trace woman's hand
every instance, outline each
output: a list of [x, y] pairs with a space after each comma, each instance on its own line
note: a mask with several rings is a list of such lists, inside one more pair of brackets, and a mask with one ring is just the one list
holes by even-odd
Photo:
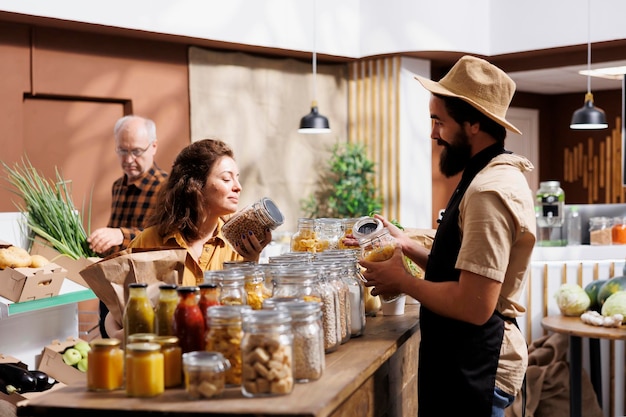
[[272, 240], [272, 233], [268, 227], [265, 232], [265, 238], [260, 242], [252, 231], [249, 231], [247, 235], [242, 236], [241, 244], [237, 246], [237, 252], [247, 261], [258, 261], [260, 255], [263, 250]]

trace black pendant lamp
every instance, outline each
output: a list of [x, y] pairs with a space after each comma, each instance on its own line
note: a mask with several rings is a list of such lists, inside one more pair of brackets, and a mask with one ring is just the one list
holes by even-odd
[[583, 107], [575, 111], [573, 114], [570, 126], [571, 129], [589, 130], [598, 129], [604, 129], [608, 127], [605, 112], [600, 108], [594, 106], [593, 95], [591, 92], [591, 54], [590, 19], [591, 8], [590, 7], [590, 0], [588, 0], [588, 36], [587, 59], [587, 90]]
[[[317, 102], [314, 97], [312, 104], [310, 113], [301, 118], [300, 125], [298, 131], [299, 133], [308, 134], [322, 134], [331, 132], [328, 119], [318, 112]], [[316, 49], [315, 45], [316, 19], [316, 0], [313, 3], [314, 10], [313, 15], [313, 23], [314, 33], [313, 37], [314, 43], [312, 58], [313, 76], [313, 96], [316, 97]]]

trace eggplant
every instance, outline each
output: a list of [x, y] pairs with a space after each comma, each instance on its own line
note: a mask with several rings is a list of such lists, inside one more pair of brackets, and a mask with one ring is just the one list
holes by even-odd
[[19, 393], [34, 392], [37, 390], [37, 382], [35, 377], [27, 370], [15, 364], [9, 363], [0, 363], [0, 378], [7, 383], [5, 384], [14, 386]]
[[37, 370], [29, 370], [30, 374], [36, 379], [36, 391], [40, 392], [45, 391], [51, 388], [57, 381], [53, 378], [49, 377], [47, 373]]

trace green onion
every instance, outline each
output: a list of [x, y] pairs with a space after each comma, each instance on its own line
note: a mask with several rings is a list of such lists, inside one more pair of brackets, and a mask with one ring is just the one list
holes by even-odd
[[[57, 251], [74, 259], [97, 256], [89, 247], [87, 240], [87, 233], [83, 226], [81, 213], [74, 206], [71, 195], [71, 181], [64, 180], [55, 166], [56, 182], [46, 179], [34, 168], [28, 159], [23, 158], [21, 165], [17, 164], [12, 168], [2, 161], [6, 175], [5, 179], [14, 187], [9, 190], [23, 199], [24, 204], [15, 203], [16, 207], [24, 214], [29, 228], [37, 235], [47, 240]], [[92, 214], [89, 209], [89, 220]]]

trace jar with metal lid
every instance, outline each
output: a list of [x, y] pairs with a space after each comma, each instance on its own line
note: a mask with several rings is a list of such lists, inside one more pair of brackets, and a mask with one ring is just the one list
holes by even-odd
[[299, 300], [294, 300], [276, 303], [274, 308], [281, 309], [285, 309], [290, 314], [292, 322], [293, 342], [293, 354], [294, 376], [295, 382], [301, 383], [313, 381], [319, 379], [324, 371], [325, 365], [324, 336], [323, 338], [321, 302], [303, 302]]
[[248, 305], [247, 295], [245, 287], [245, 275], [240, 268], [232, 268], [225, 270], [219, 271], [218, 279], [219, 291], [219, 296], [218, 300], [220, 305]]
[[350, 302], [350, 325], [351, 337], [361, 336], [364, 332], [366, 323], [365, 306], [365, 294], [364, 279], [361, 273], [357, 258], [355, 256], [350, 259], [345, 261], [345, 273], [342, 277], [348, 287]]
[[608, 217], [593, 217], [589, 219], [590, 243], [592, 245], [612, 245], [612, 240], [611, 219]]
[[154, 333], [154, 309], [148, 296], [146, 283], [132, 283], [128, 285], [129, 293], [129, 297], [124, 309], [123, 316], [123, 322], [125, 341], [128, 341], [128, 336], [136, 333]]
[[244, 286], [247, 298], [247, 304], [253, 309], [262, 309], [263, 300], [270, 297], [271, 293], [266, 290], [264, 282], [264, 271], [256, 266], [242, 266], [237, 268], [240, 271], [244, 274]]
[[174, 312], [178, 303], [177, 285], [173, 284], [163, 284], [159, 286], [159, 295], [155, 310], [155, 321], [154, 330], [157, 335], [169, 336], [174, 335]]
[[619, 245], [626, 244], [626, 217], [614, 217], [612, 227], [611, 229], [612, 233], [612, 244]]
[[348, 236], [353, 236], [353, 228], [357, 221], [362, 218], [346, 218], [342, 220], [342, 234], [338, 242], [338, 248], [343, 250], [348, 249], [355, 249], [355, 246], [349, 246], [344, 243], [344, 239]]
[[88, 389], [92, 391], [109, 391], [122, 388], [124, 383], [124, 351], [120, 348], [121, 340], [114, 338], [103, 338], [90, 341], [91, 348], [88, 354], [87, 385]]
[[[361, 248], [361, 258], [370, 262], [381, 262], [390, 259], [394, 253], [396, 245], [396, 240], [390, 235], [388, 228], [382, 228], [359, 239], [359, 244]], [[390, 302], [395, 300], [403, 294], [381, 294], [380, 297], [383, 302]]]
[[250, 310], [250, 306], [215, 306], [208, 309], [207, 314], [207, 320], [209, 327], [206, 337], [206, 350], [220, 353], [229, 361], [230, 366], [225, 375], [226, 384], [233, 386], [241, 386], [242, 376], [241, 341], [243, 337], [242, 318], [243, 312]]
[[182, 365], [182, 350], [179, 344], [178, 338], [175, 336], [157, 336], [153, 341], [161, 346], [161, 353], [163, 354], [164, 366], [164, 384], [165, 388], [169, 388], [178, 386], [182, 384], [182, 378], [183, 374]]
[[179, 301], [174, 314], [174, 328], [175, 336], [179, 338], [179, 343], [183, 353], [193, 351], [204, 350], [205, 344], [205, 319], [201, 311], [198, 302], [199, 296], [199, 288], [196, 286], [186, 286], [176, 288], [179, 297]]
[[336, 298], [338, 307], [337, 311], [339, 331], [339, 338], [341, 345], [349, 341], [351, 334], [350, 328], [351, 330], [350, 300], [349, 289], [346, 283], [342, 278], [342, 276], [346, 271], [341, 262], [334, 261], [324, 267], [324, 275], [329, 285], [332, 285], [336, 294]]
[[196, 351], [183, 354], [183, 364], [185, 379], [185, 389], [189, 399], [198, 399], [218, 397], [223, 393], [225, 386], [225, 374], [230, 367], [230, 363], [220, 352]]
[[540, 183], [540, 187], [536, 194], [536, 204], [539, 209], [537, 221], [539, 227], [554, 227], [562, 225], [564, 221], [564, 210], [565, 194], [558, 181], [546, 181]]
[[380, 231], [384, 228], [382, 221], [374, 217], [365, 216], [358, 219], [355, 223], [352, 230], [352, 235], [358, 240], [359, 240]]
[[128, 344], [133, 343], [142, 343], [153, 342], [157, 336], [155, 333], [136, 333], [128, 336], [127, 342]]
[[292, 392], [294, 383], [293, 374], [293, 337], [290, 314], [282, 309], [272, 310], [265, 310], [249, 310], [243, 314], [243, 327], [244, 335], [241, 343], [242, 357], [242, 394], [246, 397], [262, 397], [288, 394]]
[[273, 269], [272, 274], [272, 278], [274, 285], [272, 294], [272, 298], [299, 298], [308, 301], [314, 301], [319, 302], [321, 299], [319, 288], [319, 274], [317, 270], [309, 266], [304, 266], [292, 265], [294, 266]]
[[271, 199], [265, 197], [246, 207], [233, 215], [222, 227], [222, 232], [225, 238], [236, 252], [245, 257], [245, 255], [240, 253], [239, 249], [243, 247], [242, 236], [246, 236], [252, 232], [262, 245], [266, 238], [266, 230], [273, 230], [282, 225], [284, 221], [284, 217], [277, 206]]
[[164, 392], [164, 360], [161, 351], [161, 346], [157, 343], [133, 343], [126, 345], [125, 366], [125, 386], [127, 395], [133, 397], [152, 397], [160, 395]]
[[318, 232], [316, 219], [311, 218], [299, 218], [297, 224], [297, 231], [292, 235], [290, 245], [292, 252], [308, 252], [315, 253], [325, 251], [329, 246], [329, 241], [321, 239]]
[[322, 304], [322, 323], [324, 335], [324, 344], [325, 352], [328, 353], [335, 351], [340, 345], [342, 341], [341, 328], [341, 320], [339, 302], [339, 295], [336, 287], [330, 281], [327, 277], [326, 266], [322, 261], [315, 264], [319, 274], [319, 291]]
[[328, 242], [328, 247], [324, 250], [334, 250], [338, 249], [339, 240], [342, 235], [342, 224], [341, 219], [333, 218], [317, 218], [316, 221], [316, 226], [320, 240]]

